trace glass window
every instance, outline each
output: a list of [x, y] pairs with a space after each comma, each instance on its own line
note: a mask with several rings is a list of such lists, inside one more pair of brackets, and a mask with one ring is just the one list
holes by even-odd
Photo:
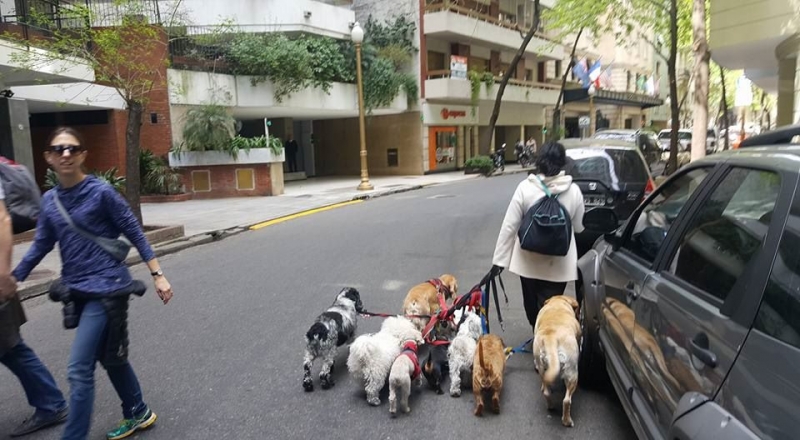
[[778, 252], [772, 268], [769, 281], [755, 321], [755, 328], [777, 339], [794, 346], [800, 348], [800, 251], [800, 203], [796, 202], [789, 217], [779, 245]]
[[724, 301], [740, 276], [744, 274], [753, 257], [761, 247], [767, 232], [770, 220], [780, 188], [780, 176], [771, 172], [736, 168], [729, 172], [695, 215], [690, 224], [670, 267], [670, 272], [713, 297]]
[[647, 183], [648, 177], [647, 170], [636, 151], [628, 149], [599, 148], [593, 147], [584, 149], [567, 149], [568, 159], [567, 171], [574, 179], [583, 180], [596, 180], [604, 183], [616, 191], [620, 191], [620, 183]]
[[659, 188], [654, 198], [650, 200], [636, 220], [630, 239], [625, 243], [624, 247], [646, 261], [652, 263], [657, 255], [672, 224], [690, 198], [708, 174], [709, 170], [705, 168], [698, 168], [685, 173]]

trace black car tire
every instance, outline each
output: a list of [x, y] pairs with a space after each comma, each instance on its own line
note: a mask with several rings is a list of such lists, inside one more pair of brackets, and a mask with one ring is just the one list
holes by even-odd
[[579, 319], [582, 335], [579, 344], [580, 353], [578, 366], [579, 378], [579, 385], [585, 388], [595, 388], [607, 382], [607, 376], [605, 364], [602, 353], [600, 353], [597, 339], [596, 332], [589, 332], [588, 324], [586, 314], [586, 303], [581, 280], [576, 283], [576, 296], [580, 303], [580, 308]]

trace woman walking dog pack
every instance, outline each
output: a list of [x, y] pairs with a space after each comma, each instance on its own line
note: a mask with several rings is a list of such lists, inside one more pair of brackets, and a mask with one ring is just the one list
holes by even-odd
[[98, 361], [103, 365], [122, 403], [123, 422], [107, 433], [107, 439], [121, 439], [150, 426], [156, 421], [156, 415], [144, 401], [138, 379], [127, 359], [127, 308], [131, 294], [142, 295], [146, 289], [142, 283], [133, 279], [124, 260], [129, 249], [126, 243], [116, 239], [122, 234], [134, 245], [149, 268], [154, 281], [155, 290], [165, 305], [169, 302], [173, 294], [170, 284], [164, 276], [140, 225], [127, 203], [110, 185], [84, 173], [82, 166], [88, 153], [79, 133], [71, 128], [59, 128], [51, 135], [45, 154], [46, 161], [57, 174], [59, 185], [44, 194], [33, 245], [12, 274], [21, 283], [58, 242], [62, 263], [61, 280], [51, 287], [51, 298], [64, 302], [64, 324], [66, 328], [77, 328], [69, 359], [67, 373], [70, 386], [70, 410], [62, 439], [68, 440], [86, 439], [90, 429], [95, 390], [94, 379], [95, 366]]

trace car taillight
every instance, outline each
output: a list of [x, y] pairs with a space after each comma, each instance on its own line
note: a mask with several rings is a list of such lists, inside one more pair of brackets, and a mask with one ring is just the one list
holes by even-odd
[[655, 189], [655, 185], [652, 179], [648, 179], [648, 181], [644, 192], [644, 196], [645, 198], [649, 196]]

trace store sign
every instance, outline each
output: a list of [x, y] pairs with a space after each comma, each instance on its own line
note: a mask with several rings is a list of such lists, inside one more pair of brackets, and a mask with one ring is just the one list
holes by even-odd
[[472, 110], [469, 106], [451, 105], [434, 104], [424, 103], [422, 109], [422, 116], [424, 125], [443, 125], [447, 126], [464, 125], [478, 125], [478, 109], [475, 109], [475, 114], [473, 115]]
[[457, 79], [467, 79], [467, 71], [468, 61], [467, 57], [451, 55], [450, 60], [450, 77]]

